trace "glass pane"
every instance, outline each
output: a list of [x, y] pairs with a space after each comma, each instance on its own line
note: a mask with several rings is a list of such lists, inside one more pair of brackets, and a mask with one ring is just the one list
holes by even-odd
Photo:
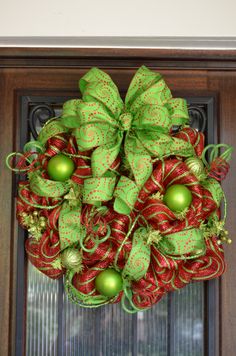
[[152, 356], [156, 355], [161, 356], [166, 356], [168, 353], [168, 342], [167, 344], [168, 336], [168, 297], [166, 296], [155, 306], [145, 312], [138, 312], [138, 322], [137, 326], [138, 330], [137, 332], [138, 338], [138, 356]]
[[26, 300], [27, 310], [27, 327], [26, 331], [27, 335], [26, 346], [26, 354], [29, 356], [38, 356], [40, 355], [44, 356], [48, 355], [53, 356], [57, 356], [57, 344], [58, 322], [58, 281], [55, 281], [49, 278], [39, 271], [30, 263], [28, 263], [28, 287]]
[[204, 292], [203, 283], [193, 283], [188, 285], [179, 292], [172, 293], [172, 321], [173, 325], [171, 326], [173, 341], [173, 349], [175, 353], [174, 356], [200, 356], [204, 354], [203, 322], [204, 320]]
[[107, 355], [111, 356], [120, 355], [132, 355], [133, 341], [134, 322], [136, 322], [136, 316], [132, 316], [124, 312], [120, 307], [120, 305], [110, 305], [96, 309], [84, 309], [70, 303], [66, 297], [64, 299], [64, 316], [65, 324], [63, 325], [64, 335], [65, 339], [63, 343], [64, 347], [64, 351], [62, 354], [66, 356], [85, 355]]

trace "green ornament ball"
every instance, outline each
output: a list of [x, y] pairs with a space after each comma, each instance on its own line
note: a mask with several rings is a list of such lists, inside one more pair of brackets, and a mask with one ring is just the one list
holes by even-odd
[[203, 163], [201, 159], [197, 157], [191, 157], [185, 160], [185, 164], [186, 164], [191, 173], [195, 175], [197, 179], [201, 180], [205, 178], [206, 178], [205, 168]]
[[95, 286], [97, 290], [101, 295], [109, 297], [113, 297], [115, 296], [122, 290], [123, 286], [123, 282], [121, 274], [115, 270], [111, 268], [109, 268], [99, 273], [95, 280]]
[[183, 211], [189, 207], [192, 201], [192, 194], [190, 190], [184, 185], [178, 184], [174, 185], [171, 185], [166, 191], [163, 199], [164, 203], [168, 206], [168, 208], [174, 212], [178, 212], [178, 213]]
[[74, 248], [66, 248], [61, 254], [61, 265], [67, 269], [72, 270], [78, 273], [82, 271], [82, 257], [79, 251], [80, 250], [78, 250]]
[[48, 174], [51, 179], [55, 181], [59, 181], [63, 182], [69, 179], [73, 173], [75, 169], [75, 166], [73, 160], [67, 156], [62, 154], [57, 154], [50, 159], [48, 163], [47, 170]]

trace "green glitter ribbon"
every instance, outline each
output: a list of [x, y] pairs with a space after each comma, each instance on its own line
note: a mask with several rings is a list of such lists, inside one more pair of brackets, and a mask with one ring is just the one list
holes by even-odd
[[[80, 81], [79, 85], [83, 100], [72, 99], [64, 104], [61, 123], [65, 127], [73, 130], [80, 151], [94, 149], [91, 159], [93, 177], [100, 178], [106, 173], [121, 151], [121, 147], [124, 142], [124, 154], [135, 180], [135, 183], [128, 178], [122, 178], [115, 192], [116, 199], [114, 207], [117, 212], [127, 214], [131, 211], [140, 189], [152, 173], [152, 159], [166, 157], [172, 155], [178, 155], [186, 157], [193, 155], [193, 148], [190, 143], [170, 136], [170, 131], [173, 125], [185, 125], [190, 120], [185, 99], [174, 99], [161, 75], [150, 70], [143, 66], [136, 73], [130, 85], [124, 102], [122, 101], [118, 89], [108, 74], [96, 68], [92, 68]], [[132, 185], [132, 198], [129, 191]], [[124, 199], [126, 192], [129, 197]], [[122, 196], [118, 195], [123, 191]]]
[[51, 198], [61, 198], [61, 207], [60, 211], [58, 229], [59, 227], [60, 246], [62, 250], [78, 242], [81, 234], [80, 229], [80, 219], [82, 202], [81, 201], [81, 191], [79, 186], [70, 180], [63, 182], [59, 182], [53, 181], [46, 179], [41, 176], [41, 172], [37, 171], [29, 174], [30, 186], [32, 192], [40, 196]]
[[130, 254], [123, 270], [122, 274], [124, 278], [128, 278], [134, 280], [139, 280], [145, 275], [150, 264], [150, 247], [145, 240], [145, 238], [147, 235], [147, 229], [143, 228], [139, 228], [134, 234], [132, 240], [132, 248]]
[[191, 228], [193, 229], [183, 230], [178, 232], [163, 236], [163, 238], [159, 241], [158, 245], [158, 249], [164, 254], [169, 257], [173, 259], [191, 259], [196, 258], [205, 254], [206, 250], [206, 246], [205, 242], [204, 235], [201, 229], [195, 228]]
[[[225, 161], [228, 162], [230, 161], [233, 150], [233, 147], [229, 145], [225, 144], [210, 144], [206, 146], [203, 151], [201, 157], [204, 164], [209, 170], [210, 166], [210, 165], [215, 159], [220, 158]], [[209, 156], [207, 160], [207, 155]]]

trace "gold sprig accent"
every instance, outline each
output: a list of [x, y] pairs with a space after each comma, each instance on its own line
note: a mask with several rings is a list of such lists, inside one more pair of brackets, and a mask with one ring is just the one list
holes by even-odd
[[223, 243], [221, 242], [226, 242], [227, 244], [231, 244], [232, 242], [231, 238], [228, 237], [229, 233], [228, 231], [224, 229], [225, 230], [222, 230], [220, 234], [219, 239], [217, 242], [219, 244]]
[[72, 186], [69, 191], [64, 197], [64, 199], [68, 200], [70, 206], [77, 206], [78, 204], [78, 203], [82, 202], [82, 187], [77, 184], [76, 185], [73, 181], [72, 184]]
[[30, 235], [38, 241], [41, 237], [46, 228], [46, 221], [47, 223], [46, 217], [40, 215], [40, 212], [35, 210], [31, 213], [28, 214], [25, 212], [24, 211], [21, 215], [23, 221], [22, 221], [25, 226], [27, 229]]
[[62, 267], [61, 260], [62, 259], [58, 258], [54, 260], [51, 264], [54, 269], [57, 269], [62, 270]]
[[186, 208], [182, 211], [180, 212], [176, 212], [175, 215], [177, 219], [182, 221], [183, 220], [186, 218], [186, 215], [189, 209], [188, 207]]
[[152, 194], [151, 198], [158, 200], [163, 200], [163, 194], [161, 194], [158, 190], [156, 193]]
[[229, 233], [224, 227], [224, 221], [222, 220], [219, 221], [215, 219], [213, 219], [207, 224], [203, 223], [201, 224], [201, 228], [203, 232], [205, 238], [209, 238], [213, 236], [218, 236], [218, 238], [219, 238], [217, 242], [219, 245], [225, 242], [229, 244], [233, 243], [232, 242], [232, 240], [228, 237]]
[[153, 243], [157, 244], [162, 240], [163, 236], [162, 236], [160, 231], [158, 230], [150, 230], [147, 235], [147, 244], [153, 244]]

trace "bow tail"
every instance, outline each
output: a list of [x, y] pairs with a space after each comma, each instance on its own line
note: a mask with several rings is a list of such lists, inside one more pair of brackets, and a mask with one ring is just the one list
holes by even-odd
[[123, 137], [123, 132], [117, 132], [117, 135], [115, 143], [108, 143], [96, 148], [92, 155], [91, 159], [91, 163], [93, 175], [95, 177], [100, 177], [105, 174], [105, 173], [110, 167], [117, 157], [120, 151], [120, 149]]
[[58, 182], [45, 179], [37, 172], [35, 172], [30, 175], [30, 187], [33, 192], [39, 196], [64, 198], [65, 199], [61, 207], [59, 218], [58, 225], [60, 239], [60, 243], [61, 251], [79, 241], [80, 231], [81, 197], [80, 199], [81, 192], [79, 186], [71, 181], [63, 182]]
[[60, 245], [61, 251], [68, 247], [75, 245], [80, 240], [81, 226], [80, 222], [81, 212], [81, 205], [80, 201], [76, 201], [75, 203], [71, 205], [69, 201], [65, 201], [62, 206], [60, 213], [59, 219], [59, 223], [58, 228], [59, 226]]
[[54, 198], [60, 198], [69, 191], [71, 184], [69, 181], [64, 182], [60, 182], [47, 179], [43, 178], [42, 173], [43, 172], [37, 171], [34, 172], [29, 174], [30, 188], [34, 194], [38, 195], [38, 196]]
[[135, 181], [138, 187], [142, 187], [151, 174], [152, 172], [152, 162], [151, 157], [150, 155], [141, 142], [136, 136], [127, 135], [126, 137], [125, 144], [125, 154], [132, 173], [134, 175]]
[[134, 234], [132, 240], [132, 248], [128, 259], [124, 267], [122, 274], [123, 278], [127, 278], [131, 280], [139, 280], [145, 276], [149, 267], [150, 263], [151, 255], [151, 251], [150, 247], [147, 243], [147, 239], [148, 233], [147, 229], [143, 228], [139, 228]]
[[130, 171], [130, 175], [134, 177], [135, 181], [125, 176], [121, 176], [119, 181], [114, 192], [115, 199], [114, 206], [114, 210], [122, 214], [129, 214], [132, 210], [137, 199], [140, 189], [152, 173], [152, 166], [151, 157], [143, 147], [136, 137], [128, 134], [125, 140], [125, 146], [126, 166]]
[[184, 157], [194, 156], [194, 150], [191, 144], [181, 139], [176, 138], [164, 133], [157, 131], [138, 130], [137, 132], [137, 136], [139, 140], [143, 145], [147, 152], [149, 152], [152, 158], [155, 159], [155, 158], [160, 159], [173, 155]]

